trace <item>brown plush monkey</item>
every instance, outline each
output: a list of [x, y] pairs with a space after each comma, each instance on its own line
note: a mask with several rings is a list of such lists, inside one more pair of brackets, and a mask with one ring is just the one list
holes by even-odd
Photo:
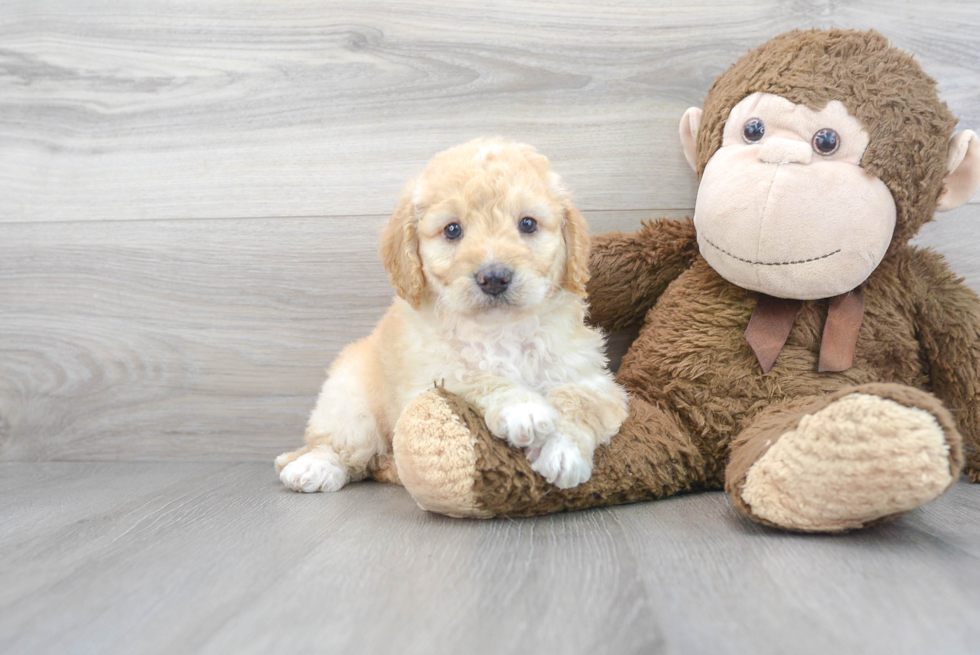
[[532, 472], [523, 454], [492, 437], [474, 410], [440, 389], [422, 395], [406, 410], [395, 431], [394, 452], [399, 478], [423, 508], [456, 516], [521, 516], [662, 497], [689, 490], [725, 488], [739, 511], [760, 522], [793, 530], [832, 532], [860, 527], [904, 512], [938, 497], [957, 479], [963, 466], [975, 482], [980, 476], [980, 302], [935, 252], [911, 247], [907, 242], [934, 213], [966, 202], [980, 185], [980, 140], [969, 130], [953, 136], [955, 121], [921, 67], [875, 32], [833, 30], [785, 33], [744, 56], [713, 84], [701, 109], [688, 110], [680, 125], [685, 154], [701, 179], [694, 220], [651, 222], [635, 234], [609, 233], [594, 240], [589, 289], [593, 323], [611, 331], [643, 320], [643, 327], [623, 361], [617, 379], [631, 392], [631, 415], [611, 444], [598, 450], [591, 481], [570, 490], [557, 490]]

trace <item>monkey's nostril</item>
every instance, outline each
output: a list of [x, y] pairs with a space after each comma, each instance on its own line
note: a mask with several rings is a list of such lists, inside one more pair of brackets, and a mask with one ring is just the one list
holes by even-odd
[[512, 279], [513, 272], [509, 269], [502, 267], [495, 266], [485, 268], [478, 271], [475, 277], [477, 283], [482, 291], [488, 295], [493, 296], [499, 295], [505, 291], [509, 285]]

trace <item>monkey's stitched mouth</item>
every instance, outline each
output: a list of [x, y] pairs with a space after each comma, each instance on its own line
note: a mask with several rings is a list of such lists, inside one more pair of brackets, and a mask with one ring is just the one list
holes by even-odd
[[816, 257], [794, 261], [780, 262], [772, 262], [754, 261], [740, 257], [720, 247], [704, 236], [704, 240], [710, 245], [719, 251], [734, 259], [753, 265], [772, 266], [780, 266], [806, 263], [820, 260], [828, 258], [841, 252], [840, 248], [829, 253]]

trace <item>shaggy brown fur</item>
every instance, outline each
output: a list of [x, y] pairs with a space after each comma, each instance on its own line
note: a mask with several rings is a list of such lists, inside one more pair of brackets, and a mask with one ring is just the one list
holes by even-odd
[[[852, 367], [843, 372], [817, 373], [821, 334], [827, 314], [827, 300], [805, 301], [783, 350], [770, 372], [764, 375], [743, 334], [758, 297], [720, 277], [699, 254], [692, 220], [647, 222], [637, 234], [607, 234], [594, 239], [589, 286], [593, 323], [611, 331], [644, 319], [643, 328], [624, 359], [617, 378], [632, 394], [631, 415], [610, 445], [597, 451], [593, 478], [586, 484], [562, 493], [532, 474], [523, 455], [491, 437], [477, 415], [453, 397], [440, 396], [423, 402], [447, 402], [468, 425], [475, 441], [476, 502], [486, 514], [521, 516], [662, 497], [688, 490], [726, 488], [738, 510], [763, 522], [740, 496], [747, 472], [785, 433], [795, 429], [803, 418], [853, 392], [874, 396], [931, 413], [945, 438], [953, 480], [960, 474], [965, 448], [967, 473], [980, 482], [980, 300], [949, 271], [940, 255], [906, 245], [909, 238], [931, 217], [941, 190], [954, 119], [937, 97], [933, 82], [908, 55], [889, 48], [884, 38], [875, 33], [832, 30], [788, 33], [747, 54], [718, 79], [708, 94], [698, 144], [699, 174], [721, 143], [724, 120], [737, 101], [756, 91], [774, 93], [815, 108], [837, 98], [870, 129], [871, 141], [861, 165], [887, 183], [898, 208], [898, 222], [890, 252], [862, 286], [866, 304]], [[878, 516], [851, 523], [829, 523], [820, 530], [835, 531], [882, 520]], [[426, 427], [404, 416], [399, 426], [422, 435]]]

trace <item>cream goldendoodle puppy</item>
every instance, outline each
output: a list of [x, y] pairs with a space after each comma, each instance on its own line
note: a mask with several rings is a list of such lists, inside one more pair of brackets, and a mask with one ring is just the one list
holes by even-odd
[[291, 489], [306, 492], [338, 490], [348, 482], [373, 474], [392, 480], [390, 458], [393, 429], [405, 406], [417, 395], [439, 382], [481, 410], [492, 433], [526, 452], [534, 470], [560, 488], [574, 487], [590, 478], [594, 449], [616, 433], [627, 414], [627, 396], [607, 371], [602, 333], [584, 324], [589, 239], [588, 228], [547, 159], [530, 146], [497, 140], [476, 140], [435, 155], [420, 178], [410, 183], [382, 236], [380, 252], [398, 297], [370, 336], [344, 349], [330, 369], [307, 427], [304, 447], [275, 459], [282, 483]]

